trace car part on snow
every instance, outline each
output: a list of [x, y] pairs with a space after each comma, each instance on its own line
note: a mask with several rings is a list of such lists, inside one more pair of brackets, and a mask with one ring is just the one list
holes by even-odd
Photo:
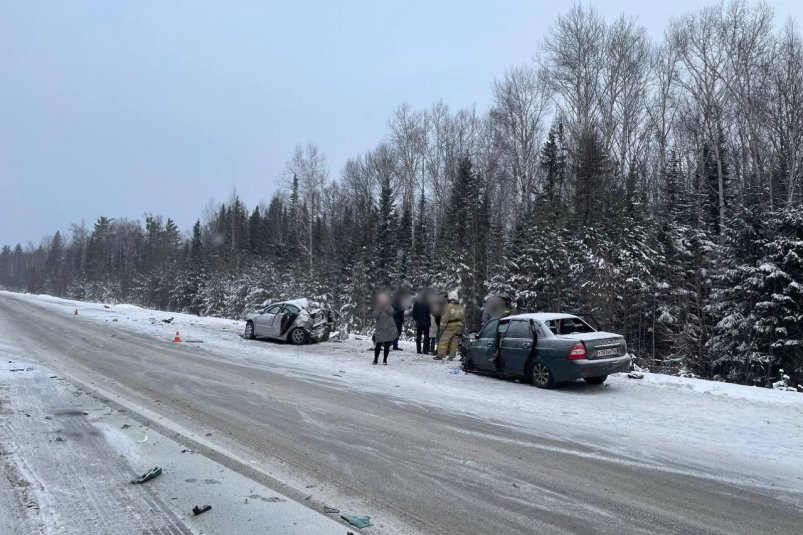
[[633, 379], [643, 379], [644, 376], [643, 373], [637, 372], [634, 371], [627, 374], [627, 377]]
[[197, 506], [197, 505], [193, 507], [192, 511], [195, 516], [200, 515], [212, 509], [211, 505]]
[[359, 529], [365, 528], [371, 525], [370, 520], [370, 516], [364, 515], [352, 515], [340, 514], [341, 518], [350, 524]]
[[154, 479], [162, 474], [162, 469], [159, 467], [155, 467], [142, 475], [130, 481], [133, 484], [142, 484], [153, 479]]

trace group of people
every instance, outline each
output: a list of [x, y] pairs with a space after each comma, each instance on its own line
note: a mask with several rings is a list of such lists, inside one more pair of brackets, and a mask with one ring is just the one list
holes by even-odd
[[419, 291], [411, 301], [410, 294], [402, 290], [397, 291], [392, 299], [386, 292], [377, 295], [373, 317], [375, 321], [374, 344], [374, 357], [373, 364], [378, 364], [379, 354], [383, 353], [383, 364], [387, 365], [387, 359], [391, 349], [401, 351], [398, 344], [403, 328], [405, 317], [409, 314], [416, 326], [416, 350], [418, 354], [433, 354], [435, 360], [453, 360], [456, 355], [460, 338], [465, 322], [465, 308], [460, 304], [456, 289], [444, 294], [427, 289]]

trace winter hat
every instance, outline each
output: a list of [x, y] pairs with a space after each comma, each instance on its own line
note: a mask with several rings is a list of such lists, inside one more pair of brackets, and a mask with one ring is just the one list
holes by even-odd
[[457, 290], [453, 290], [449, 292], [447, 296], [447, 299], [451, 301], [458, 301], [458, 294]]

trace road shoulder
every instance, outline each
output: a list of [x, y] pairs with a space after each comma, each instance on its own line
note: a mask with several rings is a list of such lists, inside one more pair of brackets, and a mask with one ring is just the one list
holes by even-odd
[[[179, 534], [200, 533], [210, 534], [263, 533], [344, 533], [344, 526], [202, 455], [187, 445], [157, 431], [128, 412], [105, 404], [81, 387], [55, 375], [37, 363], [27, 362], [8, 344], [0, 346], [0, 462], [4, 477], [0, 478], [0, 533], [137, 533], [153, 532]], [[142, 485], [131, 484], [130, 480], [156, 466], [162, 467], [163, 475]], [[211, 511], [198, 516], [192, 514], [192, 507], [212, 505]]]

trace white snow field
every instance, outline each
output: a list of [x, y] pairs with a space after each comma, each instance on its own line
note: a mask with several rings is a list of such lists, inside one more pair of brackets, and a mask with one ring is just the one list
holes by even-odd
[[591, 451], [566, 450], [566, 454], [607, 457], [605, 452], [616, 452], [617, 462], [729, 482], [747, 486], [788, 491], [803, 497], [803, 394], [647, 373], [641, 381], [619, 375], [610, 377], [604, 386], [593, 387], [580, 382], [546, 392], [521, 383], [462, 373], [456, 363], [435, 362], [428, 356], [416, 355], [412, 343], [403, 343], [404, 351], [391, 353], [388, 366], [371, 366], [370, 340], [352, 335], [347, 341], [300, 346], [242, 339], [244, 323], [240, 321], [150, 310], [134, 306], [79, 302], [42, 295], [13, 295], [67, 316], [79, 311], [74, 321], [107, 324], [110, 330], [143, 333], [170, 344], [177, 330], [187, 346], [211, 348], [235, 362], [291, 376], [309, 377], [359, 391], [381, 392], [403, 403], [448, 409], [549, 438], [568, 440], [590, 447]]

